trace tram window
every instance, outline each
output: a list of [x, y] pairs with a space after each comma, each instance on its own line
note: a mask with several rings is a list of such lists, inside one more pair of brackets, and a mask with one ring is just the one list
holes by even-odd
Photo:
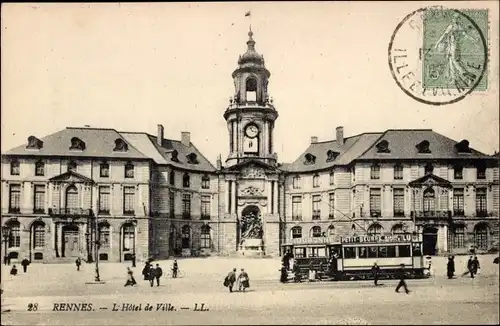
[[295, 255], [294, 253], [295, 258], [304, 258], [305, 256], [305, 248], [295, 248]]
[[326, 257], [326, 252], [325, 248], [317, 248], [317, 256], [320, 257]]
[[396, 257], [396, 246], [387, 246], [387, 257], [392, 258]]
[[330, 248], [330, 257], [334, 257], [336, 253], [337, 257], [338, 258], [342, 258], [342, 251], [343, 250], [339, 249]]
[[344, 250], [344, 258], [348, 259], [351, 258], [356, 258], [356, 248], [354, 247], [345, 247]]
[[410, 246], [408, 245], [399, 245], [398, 248], [398, 257], [410, 257]]
[[367, 252], [367, 248], [365, 247], [360, 247], [358, 248], [359, 252], [359, 258], [366, 258], [368, 257]]
[[368, 257], [371, 258], [377, 258], [377, 247], [373, 246], [375, 247], [368, 247]]
[[383, 258], [387, 257], [387, 247], [383, 246], [379, 246], [381, 247], [378, 247], [378, 256], [379, 258]]
[[421, 244], [419, 243], [413, 243], [413, 256], [421, 256], [421, 250], [420, 248]]

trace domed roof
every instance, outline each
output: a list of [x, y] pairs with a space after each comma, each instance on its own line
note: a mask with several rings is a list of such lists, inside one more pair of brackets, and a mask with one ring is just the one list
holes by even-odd
[[263, 56], [262, 56], [255, 51], [255, 42], [252, 37], [254, 33], [250, 30], [248, 34], [249, 38], [247, 42], [247, 47], [248, 45], [247, 51], [242, 55], [240, 57], [237, 64], [242, 65], [248, 63], [254, 63], [252, 64], [262, 65], [264, 64], [264, 60]]

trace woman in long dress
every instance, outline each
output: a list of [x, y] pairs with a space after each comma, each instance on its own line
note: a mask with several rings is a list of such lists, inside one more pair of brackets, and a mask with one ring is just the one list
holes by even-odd
[[134, 277], [133, 276], [133, 271], [129, 268], [131, 267], [127, 267], [127, 280], [124, 286], [133, 286], [137, 284], [137, 283]]
[[239, 291], [241, 291], [245, 292], [246, 288], [249, 288], [249, 279], [248, 274], [243, 270], [245, 269], [241, 269], [241, 272], [238, 277], [239, 289]]

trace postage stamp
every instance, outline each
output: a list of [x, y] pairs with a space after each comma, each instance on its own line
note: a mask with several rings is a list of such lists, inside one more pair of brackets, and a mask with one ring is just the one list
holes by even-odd
[[[481, 72], [484, 58], [484, 47], [475, 28], [470, 21], [474, 21], [486, 40], [488, 39], [488, 10], [479, 10], [475, 9], [461, 10], [461, 14], [455, 10], [436, 8], [431, 8], [424, 12], [423, 33], [423, 47], [425, 54], [423, 61], [423, 87], [428, 88], [471, 88]], [[474, 91], [483, 91], [487, 89], [487, 69], [480, 79]]]

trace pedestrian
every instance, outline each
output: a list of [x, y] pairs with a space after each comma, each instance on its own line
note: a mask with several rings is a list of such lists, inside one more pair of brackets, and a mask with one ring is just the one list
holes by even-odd
[[378, 286], [378, 282], [380, 270], [380, 268], [377, 264], [377, 262], [376, 261], [372, 267], [372, 274], [374, 278], [374, 285], [377, 286]]
[[146, 260], [145, 265], [142, 271], [142, 274], [144, 278], [144, 280], [149, 280], [149, 271], [151, 266], [150, 265], [149, 261], [147, 261]]
[[467, 269], [470, 274], [471, 278], [474, 278], [474, 273], [473, 262], [473, 258], [471, 255], [467, 263]]
[[131, 267], [127, 267], [127, 280], [124, 286], [135, 286], [137, 283], [134, 277], [133, 276], [133, 271], [129, 268]]
[[175, 258], [173, 263], [172, 270], [172, 278], [177, 278], [178, 272], [178, 264], [176, 259]]
[[282, 264], [280, 271], [281, 273], [280, 278], [280, 282], [285, 283], [287, 283], [288, 279], [288, 272], [285, 265], [286, 264]]
[[15, 276], [16, 274], [17, 276], [17, 270], [16, 265], [12, 265], [14, 266], [11, 268], [10, 274]]
[[156, 279], [157, 287], [159, 287], [160, 283], [160, 279], [163, 274], [163, 272], [159, 264], [156, 264], [156, 268], [154, 270], [154, 278]]
[[447, 273], [448, 279], [452, 279], [454, 275], [455, 269], [455, 265], [454, 258], [455, 257], [451, 256], [448, 258], [447, 269]]
[[475, 256], [472, 262], [472, 268], [475, 275], [479, 273], [480, 266], [477, 256]]
[[134, 252], [132, 255], [132, 267], [136, 267], [136, 256]]
[[81, 264], [81, 260], [80, 257], [78, 257], [75, 262], [77, 269], [78, 272], [80, 269]]
[[21, 264], [23, 268], [23, 272], [25, 273], [27, 272], [27, 268], [30, 263], [28, 259], [26, 257], [22, 260]]
[[249, 288], [249, 277], [247, 273], [247, 271], [246, 273], [242, 267], [241, 272], [238, 277], [239, 292], [240, 291], [246, 292], [244, 291], [246, 290], [244, 289]]
[[299, 267], [296, 263], [295, 265], [294, 263], [292, 271], [294, 274], [294, 282], [300, 282], [301, 280], [300, 268]]
[[224, 281], [224, 285], [229, 288], [229, 292], [232, 293], [234, 284], [236, 281], [236, 268], [233, 268], [233, 270], [229, 272]]
[[150, 268], [150, 269], [148, 273], [148, 279], [150, 283], [150, 285], [152, 288], [154, 284], [155, 274], [155, 269], [153, 265], [151, 263]]
[[401, 267], [397, 273], [397, 275], [400, 281], [399, 282], [395, 290], [395, 292], [398, 292], [399, 294], [399, 289], [403, 286], [407, 295], [410, 291], [408, 290], [407, 285], [405, 281], [406, 271], [405, 273], [404, 266], [406, 265], [402, 264], [401, 263]]

